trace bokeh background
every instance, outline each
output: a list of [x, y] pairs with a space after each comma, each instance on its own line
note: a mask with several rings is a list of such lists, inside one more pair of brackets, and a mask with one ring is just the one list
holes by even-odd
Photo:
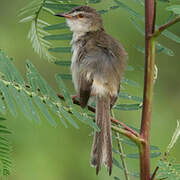
[[[89, 134], [93, 131], [90, 128], [79, 123], [81, 128], [78, 131], [70, 126], [66, 130], [60, 122], [57, 122], [57, 127], [52, 127], [49, 123], [42, 119], [41, 124], [39, 125], [28, 120], [22, 115], [15, 118], [7, 114], [7, 120], [6, 124], [13, 133], [9, 138], [13, 148], [12, 154], [13, 164], [12, 173], [7, 179], [14, 180], [64, 180], [77, 179], [79, 180], [112, 179], [115, 175], [123, 178], [122, 172], [118, 168], [114, 167], [112, 177], [107, 176], [106, 170], [103, 166], [102, 171], [98, 177], [95, 174], [95, 169], [91, 168], [89, 163], [92, 138]], [[155, 87], [154, 96], [153, 117], [151, 134], [151, 143], [160, 147], [161, 152], [164, 152], [170, 140], [176, 126], [176, 122], [180, 117], [180, 60], [180, 45], [162, 36], [158, 39], [162, 44], [172, 49], [176, 54], [172, 57], [162, 54], [158, 54], [156, 58], [156, 62], [159, 72]], [[0, 0], [0, 48], [4, 50], [9, 56], [14, 58], [14, 63], [21, 73], [25, 76], [25, 60], [28, 59], [34, 64], [41, 74], [58, 93], [58, 89], [54, 76], [56, 73], [68, 71], [53, 64], [39, 57], [33, 50], [30, 42], [27, 38], [27, 34], [30, 27], [30, 23], [24, 24], [19, 24], [17, 15], [20, 8], [24, 7], [31, 0], [16, 0], [14, 1]], [[143, 55], [134, 48], [135, 44], [143, 46], [144, 42], [143, 38], [129, 20], [129, 14], [120, 8], [119, 9], [111, 11], [103, 16], [107, 32], [120, 41], [128, 52], [129, 56], [128, 64], [134, 67], [135, 70], [126, 73], [126, 77], [136, 81], [140, 84], [139, 88], [128, 87], [127, 91], [134, 95], [142, 96], [143, 84], [143, 73], [144, 59]], [[141, 111], [121, 111], [117, 113], [117, 118], [124, 122], [139, 128], [141, 116]], [[167, 3], [159, 2], [157, 9], [157, 24], [163, 24], [168, 17], [168, 13], [165, 9]], [[175, 157], [178, 162], [180, 161], [180, 139], [171, 152], [170, 157]], [[102, 0], [101, 4], [92, 6], [98, 9], [106, 8], [112, 5], [114, 1], [106, 0]], [[143, 10], [141, 6], [136, 3], [135, 0], [124, 1], [143, 15]], [[129, 168], [137, 171], [138, 164], [138, 160], [127, 159]], [[180, 23], [168, 29], [180, 36]], [[61, 21], [56, 17], [44, 17], [52, 24]], [[138, 149], [124, 146], [125, 152], [135, 153]], [[65, 82], [71, 90], [73, 89], [71, 82]], [[157, 158], [151, 161], [154, 169]], [[63, 54], [58, 59], [64, 59]]]

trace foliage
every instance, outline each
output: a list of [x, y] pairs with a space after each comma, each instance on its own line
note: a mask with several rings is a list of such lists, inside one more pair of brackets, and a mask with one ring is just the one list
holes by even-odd
[[0, 117], [0, 178], [6, 176], [10, 174], [11, 166], [12, 162], [11, 161], [10, 153], [11, 151], [11, 147], [10, 147], [8, 139], [5, 137], [4, 136], [9, 134], [12, 132], [10, 131], [9, 131], [7, 127], [3, 125], [3, 123], [1, 122], [6, 120], [2, 117]]
[[[48, 41], [61, 40], [70, 40], [72, 35], [71, 33], [67, 33], [53, 34], [49, 33], [49, 31], [62, 30], [68, 28], [64, 22], [58, 24], [50, 25], [44, 20], [40, 16], [42, 12], [47, 12], [51, 15], [55, 14], [54, 10], [55, 11], [67, 11], [79, 5], [80, 4], [72, 4], [71, 1], [61, 1], [49, 0], [51, 1], [43, 0], [36, 1], [32, 1], [27, 7], [23, 8], [20, 12], [20, 16], [29, 14], [19, 22], [27, 22], [31, 21], [32, 25], [28, 36], [32, 43], [34, 50], [41, 56], [46, 57], [48, 60], [55, 61], [56, 57], [51, 55], [51, 53], [69, 53], [72, 49], [69, 47], [52, 47], [52, 43]], [[98, 11], [102, 14], [109, 12], [109, 10], [114, 10], [118, 8], [124, 9], [129, 15], [131, 20], [137, 29], [144, 35], [144, 32], [137, 23], [135, 19], [141, 20], [144, 24], [144, 17], [136, 11], [124, 3], [118, 0], [114, 0], [115, 4], [107, 9], [103, 9]], [[157, 43], [156, 47], [158, 53], [164, 53], [170, 56], [174, 55], [173, 51], [165, 46]], [[177, 35], [167, 30], [163, 32], [163, 35], [172, 40], [176, 42], [180, 43], [180, 39]], [[177, 15], [179, 11], [179, 5], [173, 5], [168, 7], [167, 6], [167, 10], [172, 11]], [[144, 7], [144, 3], [140, 0], [135, 1], [142, 7]], [[102, 2], [98, 0], [93, 1], [89, 0], [88, 3], [99, 3]], [[144, 50], [140, 50], [135, 44], [136, 49], [144, 54]], [[169, 2], [164, 0], [163, 0], [163, 2]], [[82, 1], [82, 3], [84, 2], [86, 1]]]
[[180, 130], [179, 121], [177, 121], [177, 126], [174, 132], [171, 140], [163, 157], [158, 161], [157, 162], [157, 167], [158, 172], [156, 176], [158, 180], [159, 179], [163, 179], [174, 180], [179, 180], [180, 178], [180, 163], [178, 163], [174, 160], [176, 159], [170, 160], [168, 160], [168, 156], [170, 152], [174, 146], [178, 139], [180, 134]]
[[[56, 80], [62, 95], [55, 92], [41, 76], [32, 63], [28, 60], [26, 63], [26, 75], [27, 83], [23, 78], [13, 64], [12, 60], [2, 51], [0, 51], [0, 114], [6, 114], [8, 109], [12, 116], [17, 116], [19, 110], [23, 113], [26, 118], [40, 122], [41, 116], [49, 121], [51, 125], [56, 126], [56, 122], [53, 117], [56, 115], [56, 119], [59, 119], [65, 127], [68, 127], [68, 123], [74, 127], [79, 129], [79, 124], [75, 121], [78, 120], [88, 125], [94, 129], [99, 130], [97, 126], [93, 121], [92, 115], [87, 109], [79, 111], [78, 106], [73, 103], [70, 93], [63, 80], [71, 80], [71, 75], [67, 74], [60, 74], [56, 75]], [[57, 41], [69, 42], [72, 37], [72, 33], [65, 33], [60, 31], [68, 28], [64, 22], [51, 25], [47, 22], [41, 16], [43, 13], [53, 15], [57, 11], [67, 11], [78, 5], [74, 2], [69, 1], [47, 0], [35, 0], [20, 11], [19, 16], [26, 16], [19, 22], [31, 22], [31, 26], [28, 37], [32, 43], [33, 49], [42, 57], [51, 61], [57, 65], [66, 67], [70, 67], [70, 61], [58, 61], [56, 55], [62, 53], [69, 54], [71, 51], [71, 47], [62, 47], [56, 46], [54, 47], [52, 42]], [[137, 20], [143, 23], [145, 22], [145, 18], [138, 12], [119, 0], [114, 0], [114, 5], [106, 9], [98, 10], [102, 14], [108, 13], [110, 10], [114, 10], [120, 8], [125, 10], [134, 26], [144, 37], [144, 31], [137, 22]], [[124, 91], [119, 94], [119, 97], [135, 102], [136, 103], [120, 104], [115, 105], [113, 110], [124, 110], [122, 111], [138, 110], [142, 108], [142, 98], [137, 96], [131, 95]], [[172, 179], [174, 170], [176, 165], [170, 166], [171, 162], [159, 161], [158, 164], [161, 170], [160, 178], [166, 176]], [[160, 43], [156, 43], [156, 53], [165, 53], [166, 55], [173, 56], [175, 52]], [[161, 33], [168, 38], [180, 44], [180, 37], [169, 31], [167, 29]], [[113, 162], [115, 166], [125, 171], [123, 166], [120, 161], [117, 160], [117, 156], [121, 155], [120, 150], [114, 147], [114, 151], [115, 157]], [[125, 78], [123, 80], [123, 86], [129, 85], [138, 88], [139, 84], [132, 80]], [[157, 157], [161, 154], [157, 146], [151, 146], [151, 158]], [[175, 15], [179, 15], [179, 5], [173, 5], [166, 8]], [[124, 137], [119, 140], [124, 144], [137, 148], [137, 144], [136, 144]], [[124, 158], [140, 159], [138, 152], [133, 154], [123, 154]], [[88, 0], [83, 2], [85, 3], [95, 4], [101, 2], [101, 0]], [[139, 173], [133, 173], [128, 170], [128, 175], [139, 178]], [[144, 48], [137, 45], [134, 47], [140, 52], [144, 54]], [[144, 3], [140, 0], [135, 0], [140, 7], [144, 7]], [[4, 166], [7, 174], [10, 162], [4, 164]], [[126, 71], [134, 71], [133, 67], [128, 66]], [[60, 30], [58, 34], [54, 33], [56, 30]], [[120, 179], [117, 176], [113, 178], [116, 180]], [[163, 2], [168, 2], [168, 0], [160, 0]], [[117, 140], [116, 134], [113, 139]]]
[[170, 5], [172, 6], [168, 6], [166, 9], [169, 11], [171, 11], [175, 14], [180, 15], [180, 5]]
[[173, 160], [170, 161], [166, 160], [162, 161], [164, 160], [160, 160], [157, 163], [158, 168], [159, 166], [158, 176], [157, 174], [157, 179], [162, 179], [175, 180], [179, 180], [180, 178], [180, 164], [178, 164]]
[[33, 119], [38, 122], [40, 122], [40, 117], [39, 110], [40, 110], [44, 118], [48, 120], [53, 126], [56, 126], [56, 123], [53, 118], [52, 113], [57, 115], [66, 128], [67, 126], [66, 120], [72, 125], [76, 128], [78, 128], [78, 126], [74, 119], [74, 117], [89, 125], [97, 130], [97, 126], [87, 114], [85, 110], [80, 113], [72, 102], [71, 97], [62, 81], [60, 76], [57, 76], [57, 81], [66, 100], [66, 104], [63, 104], [54, 91], [40, 75], [34, 66], [27, 60], [26, 67], [27, 71], [26, 76], [28, 84], [27, 86], [25, 82], [20, 74], [6, 54], [2, 51], [0, 51], [0, 61], [1, 77], [0, 82], [1, 90], [0, 88], [1, 94], [1, 98], [4, 100], [1, 100], [0, 112], [4, 114], [6, 113], [5, 102], [7, 107], [7, 108], [13, 116], [17, 116], [17, 109], [21, 110], [24, 115], [29, 119]]

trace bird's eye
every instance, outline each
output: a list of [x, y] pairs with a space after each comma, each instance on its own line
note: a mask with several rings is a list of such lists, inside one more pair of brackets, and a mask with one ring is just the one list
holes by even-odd
[[81, 12], [79, 15], [78, 13], [78, 18], [83, 18], [84, 16]]

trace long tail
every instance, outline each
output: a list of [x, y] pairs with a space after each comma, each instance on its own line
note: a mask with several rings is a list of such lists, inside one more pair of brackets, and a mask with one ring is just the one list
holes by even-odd
[[94, 136], [94, 141], [92, 146], [91, 159], [91, 164], [96, 167], [96, 173], [98, 176], [99, 169], [100, 171], [101, 164], [104, 164], [108, 168], [109, 174], [110, 175], [111, 175], [112, 169], [112, 144], [111, 131], [110, 112], [110, 97], [108, 96], [104, 97], [104, 96], [100, 97], [97, 97], [96, 110], [96, 122], [101, 131], [100, 132], [96, 132]]

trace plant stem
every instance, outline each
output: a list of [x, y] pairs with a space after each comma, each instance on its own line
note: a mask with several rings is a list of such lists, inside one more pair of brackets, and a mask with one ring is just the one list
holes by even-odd
[[152, 35], [152, 37], [157, 37], [158, 36], [165, 30], [171, 26], [177, 23], [178, 22], [180, 22], [180, 16], [179, 16], [174, 19], [165, 24], [160, 26], [158, 29], [158, 30], [155, 31]]
[[129, 180], [128, 171], [125, 159], [125, 157], [122, 146], [119, 133], [116, 133], [117, 141], [118, 145], [118, 149], [119, 149], [121, 159], [124, 172], [125, 178], [125, 180]]
[[[125, 178], [125, 180], [129, 180], [128, 170], [127, 167], [125, 159], [125, 155], [123, 151], [122, 142], [121, 144], [120, 134], [116, 132], [117, 143], [118, 145], [118, 149], [120, 153], [120, 157], [122, 162], [123, 169]], [[112, 112], [112, 116], [115, 117], [115, 114], [113, 110], [110, 112]]]
[[138, 135], [138, 137], [133, 134], [130, 132], [126, 130], [113, 125], [111, 127], [113, 131], [114, 131], [125, 136], [133, 141], [139, 146], [141, 146], [139, 145], [145, 141], [140, 137]]
[[152, 113], [153, 93], [153, 81], [154, 75], [155, 55], [155, 41], [152, 37], [148, 42], [148, 49], [149, 47], [148, 56], [147, 70], [146, 83], [146, 89], [144, 98], [144, 102], [142, 120], [140, 136], [144, 139], [144, 143], [141, 144], [140, 149], [140, 158], [141, 176], [141, 180], [149, 180], [150, 178], [150, 135], [151, 121]]
[[150, 133], [151, 123], [152, 113], [153, 93], [153, 86], [155, 59], [155, 39], [149, 36], [154, 33], [155, 15], [155, 1], [153, 0], [145, 0], [145, 54], [145, 68], [144, 89], [144, 93], [143, 104], [142, 117], [141, 124], [140, 137], [145, 141], [140, 144], [139, 148], [140, 156], [140, 174], [141, 180], [150, 180]]
[[[125, 130], [126, 131], [127, 131], [131, 134], [135, 136], [139, 137], [139, 134], [134, 130], [125, 124], [116, 119], [112, 117], [110, 117], [111, 121], [112, 122], [117, 125], [121, 125]], [[75, 98], [74, 97], [73, 95], [72, 98], [73, 103], [80, 106], [80, 102]], [[63, 95], [58, 93], [59, 94], [56, 94], [58, 98], [64, 101], [65, 101], [64, 97]], [[88, 106], [88, 110], [95, 113], [95, 108], [94, 108], [90, 106]], [[31, 87], [27, 84], [24, 86], [28, 89]], [[10, 83], [5, 81], [3, 82], [8, 85]], [[14, 87], [18, 89], [19, 88], [18, 85], [17, 83], [17, 86]], [[40, 92], [40, 89], [37, 90]], [[25, 91], [27, 90], [25, 89], [24, 89]]]

